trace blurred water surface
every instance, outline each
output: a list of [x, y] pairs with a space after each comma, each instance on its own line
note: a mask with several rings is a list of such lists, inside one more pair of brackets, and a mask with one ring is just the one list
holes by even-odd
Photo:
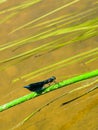
[[[30, 92], [22, 87], [32, 82], [36, 82], [52, 76], [53, 75], [57, 77], [57, 82], [92, 70], [98, 69], [98, 8], [98, 4], [97, 0], [43, 0], [5, 0], [1, 0], [0, 3], [0, 87], [0, 105], [10, 101], [27, 94]], [[9, 130], [13, 129], [22, 130], [41, 130], [39, 129], [46, 130], [79, 130], [77, 129], [84, 130], [97, 130], [97, 112], [98, 107], [97, 102], [98, 95], [96, 90], [67, 105], [60, 107], [61, 104], [66, 101], [76, 97], [84, 93], [98, 83], [96, 78], [94, 78], [89, 80], [78, 83], [55, 91], [31, 100], [0, 113], [0, 128], [3, 130]], [[44, 108], [22, 125], [21, 123], [27, 116], [47, 102], [56, 97], [59, 96], [65, 92], [67, 92], [84, 85], [88, 85], [87, 89], [80, 90], [71, 94], [66, 95], [48, 106]]]

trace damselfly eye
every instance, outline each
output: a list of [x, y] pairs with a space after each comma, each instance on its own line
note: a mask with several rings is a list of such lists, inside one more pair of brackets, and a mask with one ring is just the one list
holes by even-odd
[[51, 79], [55, 80], [57, 78], [54, 76], [52, 76]]

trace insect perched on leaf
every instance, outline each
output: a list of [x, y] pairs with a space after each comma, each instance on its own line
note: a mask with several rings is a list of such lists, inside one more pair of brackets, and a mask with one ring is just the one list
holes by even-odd
[[37, 92], [43, 89], [43, 88], [46, 84], [50, 84], [51, 82], [55, 82], [56, 78], [57, 77], [53, 76], [45, 80], [38, 82], [30, 84], [26, 86], [23, 87], [26, 88], [30, 90], [30, 91], [34, 91]]

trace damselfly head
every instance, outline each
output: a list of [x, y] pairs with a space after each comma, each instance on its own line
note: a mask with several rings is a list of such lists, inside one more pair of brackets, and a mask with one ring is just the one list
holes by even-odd
[[51, 79], [55, 80], [57, 78], [54, 76], [52, 76]]

